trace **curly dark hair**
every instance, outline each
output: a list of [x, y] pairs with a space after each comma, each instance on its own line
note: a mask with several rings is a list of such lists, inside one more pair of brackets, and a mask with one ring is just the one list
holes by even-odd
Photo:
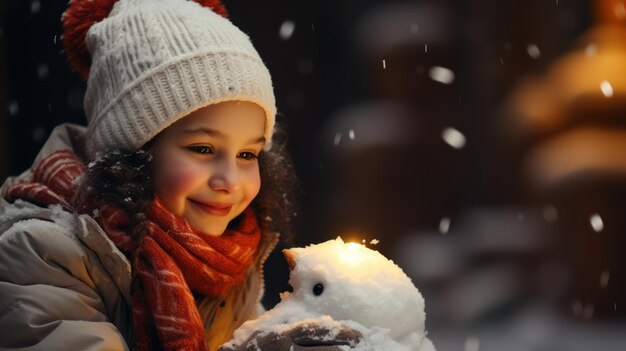
[[[154, 198], [154, 186], [152, 180], [152, 155], [147, 151], [152, 143], [150, 142], [137, 151], [129, 150], [115, 150], [103, 155], [90, 164], [82, 185], [81, 198], [96, 202], [89, 206], [96, 207], [107, 203], [116, 205], [123, 209], [134, 220], [128, 232], [134, 233], [134, 227], [141, 224], [143, 210]], [[251, 204], [255, 210], [261, 229], [264, 233], [275, 232], [280, 233], [283, 240], [289, 242], [293, 239], [292, 228], [293, 218], [298, 214], [297, 198], [298, 186], [293, 163], [287, 151], [287, 141], [286, 134], [282, 128], [276, 128], [272, 142], [272, 149], [262, 151], [259, 155], [259, 165], [261, 180], [261, 190]]]

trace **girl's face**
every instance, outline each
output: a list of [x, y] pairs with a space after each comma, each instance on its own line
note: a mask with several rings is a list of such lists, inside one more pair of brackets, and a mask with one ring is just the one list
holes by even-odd
[[257, 158], [264, 145], [265, 113], [261, 107], [251, 102], [229, 101], [202, 108], [181, 119], [163, 131], [156, 139], [150, 150], [154, 158], [153, 178], [157, 194], [167, 208], [175, 214], [185, 218], [193, 228], [214, 236], [222, 235], [229, 222], [243, 212], [259, 192], [261, 183]]

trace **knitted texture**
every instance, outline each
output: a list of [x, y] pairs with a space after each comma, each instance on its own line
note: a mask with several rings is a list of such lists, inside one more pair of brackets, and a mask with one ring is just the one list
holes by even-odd
[[[75, 157], [73, 152], [69, 150], [60, 150], [41, 160], [33, 169], [29, 179], [23, 182], [13, 184], [7, 187], [2, 195], [7, 201], [11, 202], [18, 198], [27, 199], [36, 204], [46, 206], [53, 203], [60, 204], [65, 207], [71, 207], [70, 203], [80, 175], [84, 174], [86, 167]], [[51, 188], [57, 189], [54, 192]]]
[[85, 204], [72, 206], [73, 198], [77, 188], [77, 182], [87, 169], [70, 150], [60, 150], [41, 160], [33, 169], [33, 177], [28, 182], [11, 185], [4, 195], [8, 201], [22, 199], [42, 205], [60, 204], [70, 210], [77, 208], [87, 213], [99, 213], [95, 218], [116, 246], [128, 256], [133, 258], [134, 287], [133, 292], [133, 322], [136, 340], [135, 350], [206, 350], [203, 324], [192, 291], [207, 296], [220, 296], [230, 288], [244, 280], [246, 270], [251, 266], [253, 257], [260, 240], [261, 233], [254, 211], [248, 207], [243, 213], [234, 228], [228, 228], [219, 238], [193, 229], [185, 219], [168, 211], [157, 196], [144, 212], [145, 219], [141, 224], [141, 229], [134, 238], [128, 232], [131, 226], [131, 219], [122, 209], [110, 204], [100, 206], [97, 211]]
[[[202, 107], [225, 101], [236, 100], [253, 102], [261, 106], [266, 114], [265, 135], [269, 147], [274, 126], [276, 110], [271, 78], [267, 69], [247, 36], [227, 19], [195, 2], [184, 0], [119, 0], [113, 6], [107, 17], [91, 26], [84, 41], [91, 58], [84, 103], [88, 124], [87, 152], [92, 160], [100, 153], [116, 148], [138, 149], [164, 129], [179, 119]], [[67, 10], [64, 22], [76, 21]], [[76, 3], [84, 3], [89, 0], [74, 0], [69, 9]]]

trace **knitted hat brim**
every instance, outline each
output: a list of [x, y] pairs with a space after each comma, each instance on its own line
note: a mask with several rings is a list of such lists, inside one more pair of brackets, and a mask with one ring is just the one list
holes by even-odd
[[[267, 141], [266, 149], [270, 149], [276, 111], [271, 79], [269, 72], [258, 56], [243, 52], [224, 51], [217, 52], [205, 52], [191, 53], [172, 60], [143, 73], [140, 77], [122, 91], [96, 116], [89, 122], [87, 148], [89, 158], [95, 159], [98, 153], [107, 152], [111, 147], [137, 150], [170, 125], [198, 109], [221, 102], [241, 100], [256, 103], [265, 111], [266, 119], [264, 135]], [[98, 77], [92, 77], [88, 90], [93, 89], [87, 96], [98, 96], [97, 87], [107, 86], [98, 81]], [[86, 99], [85, 103], [87, 115], [93, 112], [87, 110], [90, 105]]]

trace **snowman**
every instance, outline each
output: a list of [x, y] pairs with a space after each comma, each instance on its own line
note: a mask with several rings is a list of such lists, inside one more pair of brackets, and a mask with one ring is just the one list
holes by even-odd
[[[425, 324], [424, 299], [409, 277], [394, 263], [378, 252], [358, 243], [344, 243], [340, 237], [320, 244], [282, 250], [291, 270], [289, 282], [294, 291], [281, 293], [281, 302], [255, 320], [246, 322], [235, 332], [232, 340], [223, 346], [222, 350], [248, 350], [265, 349], [255, 344], [261, 334], [283, 335], [297, 329], [301, 333], [311, 326], [329, 333], [317, 333], [316, 345], [324, 345], [325, 339], [330, 342], [340, 340], [335, 349], [379, 351], [386, 350], [409, 351], [435, 351], [432, 342], [426, 337]], [[347, 327], [358, 335], [341, 333]], [[310, 334], [307, 340], [311, 342]]]

